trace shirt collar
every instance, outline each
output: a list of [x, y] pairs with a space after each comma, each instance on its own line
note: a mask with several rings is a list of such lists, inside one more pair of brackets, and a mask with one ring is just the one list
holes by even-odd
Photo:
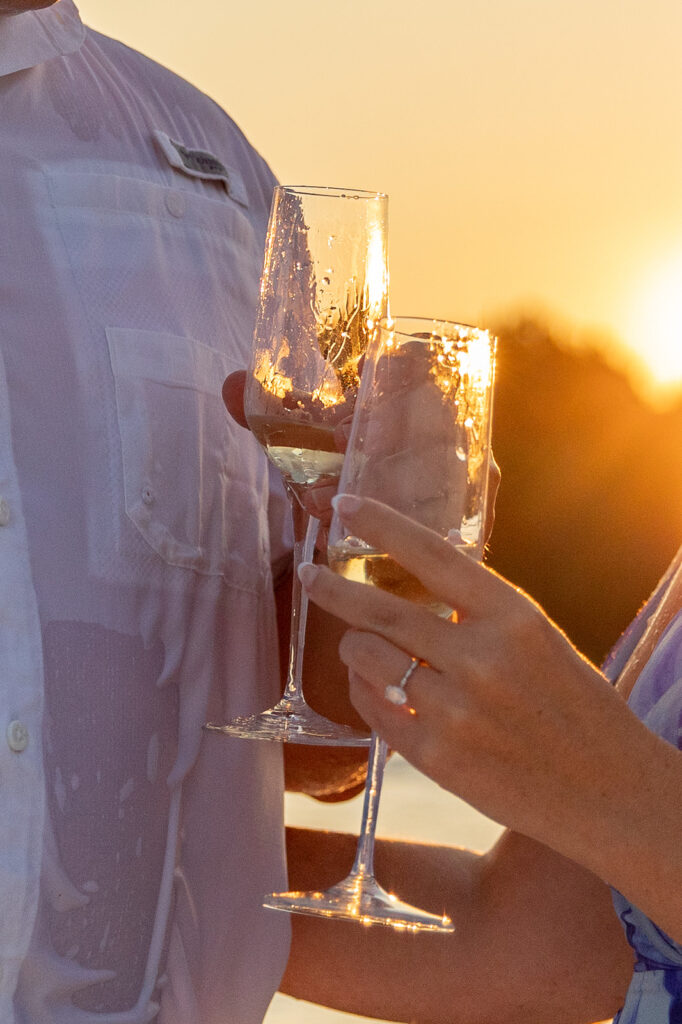
[[79, 49], [84, 39], [85, 30], [73, 0], [59, 0], [52, 7], [13, 15], [0, 15], [0, 76], [37, 66], [48, 59], [73, 53]]

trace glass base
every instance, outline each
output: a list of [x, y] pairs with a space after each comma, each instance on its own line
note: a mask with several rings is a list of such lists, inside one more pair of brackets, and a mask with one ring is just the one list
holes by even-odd
[[305, 702], [295, 702], [284, 699], [273, 707], [259, 714], [237, 718], [223, 725], [208, 722], [203, 729], [244, 738], [312, 745], [369, 747], [371, 737], [346, 726], [329, 720], [313, 711]]
[[387, 892], [370, 876], [351, 875], [325, 892], [294, 892], [270, 894], [263, 899], [263, 907], [287, 912], [356, 922], [367, 926], [377, 924], [411, 932], [426, 931], [436, 933], [452, 933], [455, 929], [451, 920], [445, 915], [441, 916], [435, 915], [403, 902]]

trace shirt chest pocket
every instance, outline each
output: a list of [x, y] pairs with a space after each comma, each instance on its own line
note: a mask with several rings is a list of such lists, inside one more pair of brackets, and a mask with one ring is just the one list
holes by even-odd
[[203, 573], [226, 575], [233, 585], [252, 590], [259, 584], [267, 557], [263, 505], [263, 469], [252, 439], [231, 422], [223, 406], [220, 390], [223, 380], [231, 368], [221, 353], [195, 340], [157, 332], [110, 327], [106, 331], [115, 387], [116, 409], [120, 438], [125, 512], [146, 542], [166, 563]]
[[[187, 582], [167, 565], [223, 577], [242, 589], [258, 590], [268, 570], [265, 461], [255, 439], [229, 419], [219, 393], [226, 374], [249, 363], [261, 253], [249, 219], [221, 186], [174, 179], [172, 186], [140, 176], [154, 172], [124, 165], [104, 168], [79, 163], [45, 170], [47, 214], [45, 240], [64, 295], [64, 317], [74, 318], [75, 328], [70, 334], [90, 448], [85, 509], [89, 566], [95, 576], [124, 583], [183, 587]], [[35, 187], [43, 195], [42, 176]]]

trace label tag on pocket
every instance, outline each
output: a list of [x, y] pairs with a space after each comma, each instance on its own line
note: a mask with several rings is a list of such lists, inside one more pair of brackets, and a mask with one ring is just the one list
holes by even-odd
[[231, 198], [245, 208], [249, 206], [248, 197], [244, 183], [239, 173], [223, 164], [218, 157], [207, 151], [187, 147], [180, 142], [172, 139], [164, 132], [155, 129], [153, 135], [159, 147], [166, 157], [170, 165], [191, 177], [222, 182]]

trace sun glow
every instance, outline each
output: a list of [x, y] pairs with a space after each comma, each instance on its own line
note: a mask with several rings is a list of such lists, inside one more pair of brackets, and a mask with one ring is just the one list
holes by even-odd
[[682, 388], [682, 253], [678, 253], [660, 264], [643, 281], [634, 298], [632, 313], [631, 343], [642, 355], [656, 385], [665, 389]]

